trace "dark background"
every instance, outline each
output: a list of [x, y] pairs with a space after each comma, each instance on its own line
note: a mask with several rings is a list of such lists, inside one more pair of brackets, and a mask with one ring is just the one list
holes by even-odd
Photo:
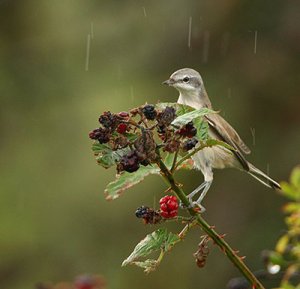
[[[10, 1], [1, 0], [0, 5], [0, 170], [1, 193], [0, 212], [0, 288], [29, 289], [38, 281], [72, 280], [76, 275], [83, 273], [99, 273], [104, 275], [110, 288], [174, 288], [224, 288], [229, 279], [240, 274], [218, 248], [214, 247], [205, 268], [200, 270], [195, 266], [192, 254], [196, 249], [200, 234], [196, 229], [166, 257], [157, 271], [147, 276], [139, 269], [131, 266], [120, 268], [122, 260], [129, 255], [135, 244], [154, 228], [144, 226], [134, 216], [135, 209], [142, 204], [156, 205], [166, 187], [159, 177], [153, 175], [114, 202], [106, 202], [102, 193], [107, 183], [114, 179], [115, 169], [105, 170], [97, 166], [90, 149], [89, 131], [97, 126], [98, 115], [105, 110], [122, 111], [148, 102], [165, 101], [176, 101], [177, 92], [160, 84], [175, 70], [185, 67], [195, 68], [202, 74], [206, 87], [214, 105], [237, 130], [253, 151], [249, 160], [278, 180], [287, 180], [290, 170], [299, 163], [300, 133], [299, 93], [300, 13], [299, 1], [260, 0], [194, 1], [146, 1], [38, 0]], [[264, 248], [272, 248], [284, 227], [283, 218], [280, 209], [284, 201], [279, 195], [239, 171], [225, 170], [215, 172], [215, 180], [205, 201], [206, 219], [222, 233], [228, 233], [226, 239], [246, 257], [246, 263], [254, 270], [262, 268], [260, 253]], [[189, 192], [203, 180], [200, 172], [182, 172], [179, 177]], [[92, 31], [89, 64], [86, 72], [87, 37]], [[188, 48], [189, 22], [192, 16], [191, 44]], [[175, 232], [181, 228], [172, 225], [168, 227]], [[255, 143], [250, 129], [255, 129]]]

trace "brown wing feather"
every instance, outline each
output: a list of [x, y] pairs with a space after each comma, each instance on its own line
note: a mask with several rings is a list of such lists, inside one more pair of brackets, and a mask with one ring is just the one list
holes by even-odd
[[232, 147], [236, 149], [236, 151], [234, 151], [235, 156], [237, 157], [244, 169], [248, 171], [249, 170], [249, 166], [247, 161], [242, 154], [241, 151], [245, 153], [245, 154], [249, 154], [250, 150], [241, 139], [237, 133], [228, 122], [223, 119], [219, 114], [211, 114], [206, 116], [206, 118], [209, 124], [211, 129], [220, 137], [220, 139], [232, 146]]

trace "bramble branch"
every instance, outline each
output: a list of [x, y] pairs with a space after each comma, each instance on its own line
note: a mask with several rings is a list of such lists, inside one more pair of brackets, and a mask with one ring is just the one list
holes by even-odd
[[[191, 216], [194, 217], [197, 223], [206, 234], [219, 246], [221, 250], [239, 270], [248, 281], [252, 284], [252, 288], [259, 289], [264, 289], [264, 286], [260, 282], [254, 275], [242, 260], [243, 258], [238, 256], [237, 254], [224, 239], [225, 238], [220, 235], [203, 219], [201, 215], [192, 208], [189, 208], [188, 211]], [[163, 162], [161, 158], [158, 158], [157, 164], [161, 170], [161, 174], [165, 181], [169, 185], [180, 200], [186, 207], [190, 206], [189, 200], [187, 199], [186, 195], [182, 189], [177, 185], [172, 173], [168, 169]]]

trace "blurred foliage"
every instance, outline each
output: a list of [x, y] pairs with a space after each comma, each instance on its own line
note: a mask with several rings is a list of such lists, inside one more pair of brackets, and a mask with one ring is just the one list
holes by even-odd
[[[149, 102], [156, 104], [157, 100], [174, 102], [177, 96], [176, 92], [160, 85], [175, 70], [184, 67], [191, 67], [200, 71], [213, 104], [237, 130], [252, 150], [249, 160], [263, 170], [270, 166], [270, 174], [277, 180], [287, 179], [290, 169], [299, 163], [300, 133], [299, 95], [300, 33], [299, 1], [259, 0], [148, 1], [126, 0], [121, 1], [77, 0], [0, 0], [0, 194], [0, 288], [32, 289], [39, 280], [71, 280], [74, 276], [87, 272], [102, 272], [110, 288], [154, 288], [169, 287], [175, 289], [199, 287], [199, 281], [203, 288], [221, 288], [236, 272], [218, 252], [212, 252], [205, 268], [200, 272], [186, 256], [192, 256], [199, 236], [192, 233], [184, 242], [184, 249], [174, 251], [154, 274], [146, 276], [137, 269], [120, 267], [120, 263], [129, 253], [133, 243], [153, 230], [142, 226], [134, 217], [135, 209], [145, 203], [151, 204], [161, 197], [164, 185], [157, 177], [148, 177], [143, 184], [131, 189], [126, 197], [109, 204], [100, 192], [114, 177], [115, 171], [110, 169], [105, 172], [95, 165], [89, 149], [88, 133], [100, 113], [105, 110], [120, 111]], [[247, 263], [254, 269], [261, 266], [258, 254], [263, 248], [271, 248], [276, 235], [284, 225], [279, 214], [274, 214], [282, 203], [282, 198], [238, 171], [225, 170], [215, 173], [215, 181], [205, 201], [207, 219], [228, 234], [228, 240], [247, 256]], [[198, 172], [182, 172], [179, 177], [187, 184], [187, 191], [192, 191], [203, 180]], [[89, 65], [86, 72], [87, 38], [92, 32]], [[192, 16], [191, 46], [188, 48], [189, 22]], [[208, 278], [212, 270], [218, 271], [218, 278]], [[181, 264], [181, 274], [176, 274], [177, 264]], [[255, 30], [257, 34], [256, 54], [254, 50]], [[204, 54], [204, 41], [210, 45]]]
[[300, 167], [296, 167], [292, 172], [290, 178], [290, 183], [282, 182], [283, 195], [291, 201], [284, 205], [283, 211], [288, 215], [285, 218], [287, 229], [286, 233], [280, 237], [273, 252], [268, 252], [267, 264], [268, 270], [272, 275], [283, 271], [283, 277], [279, 288], [284, 289], [300, 289]]

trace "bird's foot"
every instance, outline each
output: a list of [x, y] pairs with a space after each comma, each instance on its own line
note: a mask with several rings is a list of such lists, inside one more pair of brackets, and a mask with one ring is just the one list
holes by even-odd
[[199, 203], [195, 201], [194, 201], [190, 198], [188, 198], [189, 202], [189, 205], [187, 206], [181, 202], [180, 201], [179, 206], [183, 209], [194, 209], [194, 210], [199, 212], [202, 213], [206, 211], [206, 208]]

